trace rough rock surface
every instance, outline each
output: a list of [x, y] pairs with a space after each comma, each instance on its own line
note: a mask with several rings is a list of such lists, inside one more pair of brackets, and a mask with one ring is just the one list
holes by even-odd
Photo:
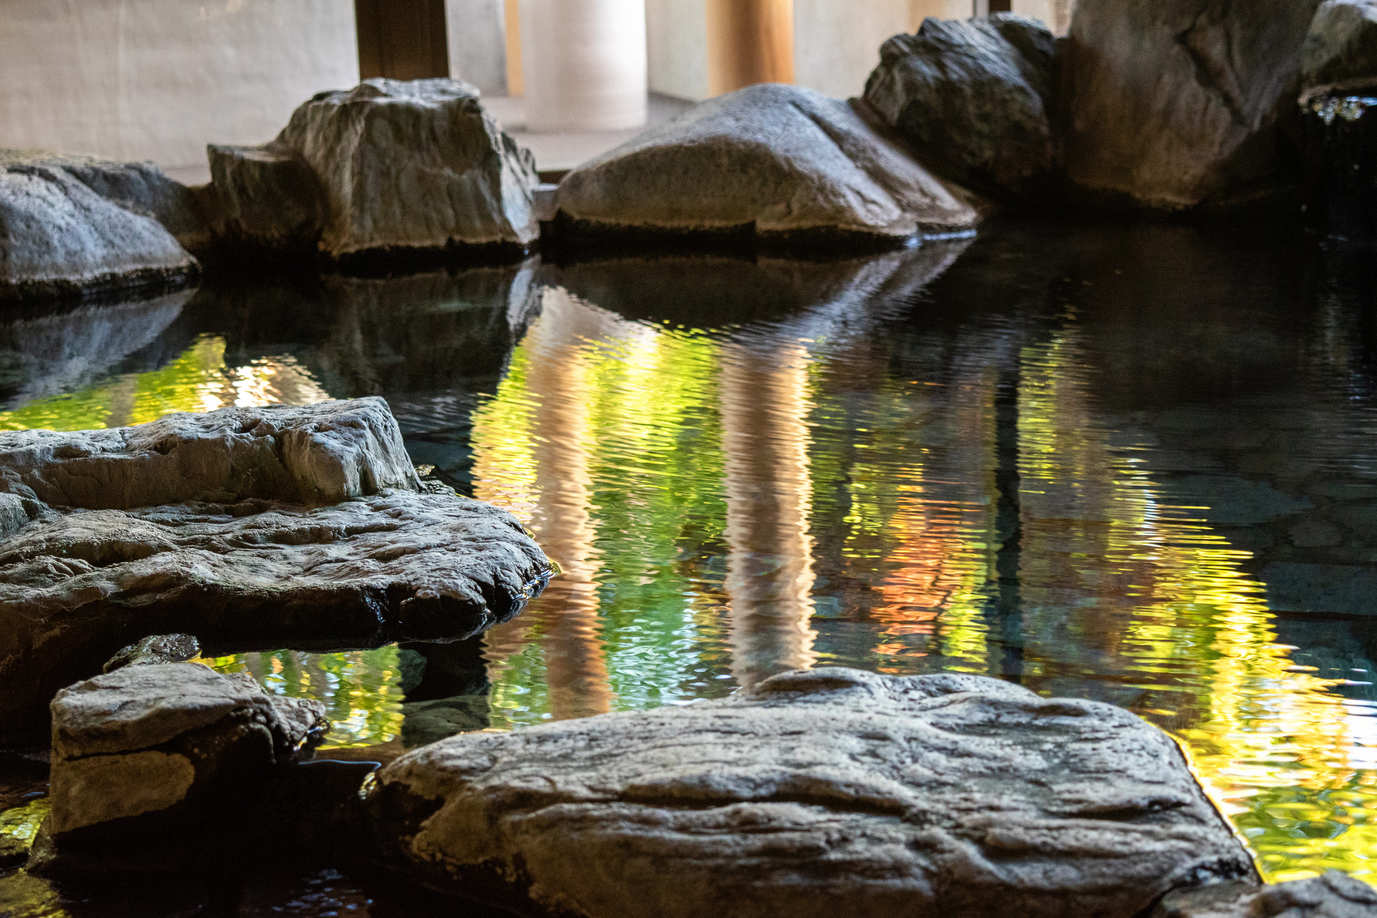
[[1171, 739], [1127, 712], [1101, 703], [1041, 698], [1016, 686], [969, 675], [886, 677], [839, 668], [778, 675], [726, 700], [550, 724], [511, 733], [462, 735], [415, 750], [383, 769], [367, 803], [385, 861], [425, 881], [551, 913], [597, 916], [811, 915], [1136, 915], [1173, 887], [1254, 875], [1250, 859], [1202, 794]]
[[190, 825], [253, 805], [280, 766], [293, 762], [299, 750], [325, 729], [324, 706], [320, 701], [268, 695], [248, 674], [221, 675], [198, 663], [127, 667], [71, 686], [58, 693], [52, 703], [51, 809], [35, 867], [60, 868], [68, 846], [107, 848], [114, 839], [138, 846], [140, 835], [158, 845], [178, 841], [166, 835], [169, 826]]
[[1066, 122], [1065, 155], [1069, 179], [1092, 191], [1170, 210], [1225, 203], [1271, 189], [1280, 177], [1282, 140], [1278, 117], [1295, 103], [1301, 48], [1319, 0], [1263, 0], [1248, 4], [1229, 4], [1206, 0], [1078, 0], [1062, 65], [1061, 105]]
[[[299, 107], [278, 137], [261, 149], [211, 147], [210, 156], [216, 187], [236, 232], [263, 241], [311, 236], [310, 218], [319, 194], [318, 249], [336, 259], [395, 250], [430, 250], [458, 246], [501, 246], [524, 249], [538, 238], [538, 223], [532, 209], [533, 190], [538, 181], [530, 153], [516, 144], [480, 106], [477, 89], [449, 78], [403, 81], [377, 78], [366, 80], [352, 90], [321, 92]], [[275, 212], [274, 201], [285, 201], [286, 210]]]
[[759, 84], [698, 104], [675, 120], [654, 127], [570, 172], [560, 183], [556, 194], [557, 219], [580, 229], [660, 234], [706, 233], [770, 238], [838, 235], [903, 241], [921, 230], [947, 231], [972, 227], [980, 216], [969, 194], [931, 175], [863, 108], [794, 86]]
[[881, 62], [867, 80], [864, 98], [893, 127], [920, 152], [924, 160], [969, 186], [1031, 196], [1046, 190], [1048, 177], [1059, 167], [1059, 151], [1051, 120], [1055, 39], [1041, 22], [1002, 12], [985, 19], [950, 21], [927, 18], [916, 34], [895, 35], [880, 47]]
[[39, 152], [0, 151], [0, 300], [75, 295], [94, 290], [181, 284], [198, 275], [199, 264], [155, 218], [129, 209], [102, 193], [97, 177], [107, 174], [97, 161]]
[[1356, 85], [1377, 86], [1377, 0], [1327, 0], [1317, 9], [1302, 48], [1301, 81], [1304, 92], [1310, 93], [1320, 89], [1328, 90]]
[[190, 187], [170, 178], [152, 162], [119, 162], [78, 155], [66, 154], [61, 157], [62, 167], [100, 195], [127, 210], [153, 218], [175, 237], [182, 246], [196, 254], [212, 243], [212, 222], [215, 217], [213, 200], [206, 186]]
[[515, 614], [550, 573], [547, 559], [514, 519], [501, 510], [419, 482], [384, 401], [374, 398], [299, 408], [226, 409], [205, 415], [174, 415], [141, 427], [69, 434], [40, 431], [0, 433], [0, 511], [24, 517], [0, 546], [0, 676], [9, 688], [0, 698], [0, 731], [22, 728], [60, 686], [94, 672], [120, 647], [151, 633], [193, 630], [210, 647], [240, 641], [303, 638], [367, 642], [404, 637], [465, 638]]
[[105, 663], [102, 669], [106, 673], [128, 666], [155, 665], [188, 661], [200, 655], [200, 643], [194, 635], [183, 633], [148, 636], [121, 649]]
[[1244, 883], [1219, 884], [1168, 894], [1152, 914], [1152, 918], [1370, 918], [1377, 913], [1377, 889], [1337, 871], [1331, 870], [1320, 876], [1263, 887]]

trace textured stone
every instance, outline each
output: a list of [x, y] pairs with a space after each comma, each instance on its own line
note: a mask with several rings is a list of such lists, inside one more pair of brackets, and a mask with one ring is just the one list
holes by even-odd
[[415, 750], [383, 769], [367, 803], [385, 862], [421, 881], [543, 913], [603, 916], [658, 915], [1139, 915], [1173, 887], [1236, 877], [1255, 878], [1249, 858], [1199, 789], [1171, 739], [1127, 712], [1101, 703], [1041, 698], [1017, 686], [968, 675], [886, 677], [838, 668], [778, 675], [726, 700], [555, 723], [504, 734], [464, 734]]
[[864, 99], [921, 154], [923, 160], [969, 186], [1031, 196], [1048, 191], [1048, 179], [1058, 168], [1059, 156], [1051, 120], [1055, 39], [1043, 24], [1017, 15], [1000, 13], [987, 18], [958, 21], [926, 19], [917, 33], [893, 36], [880, 47], [881, 61], [866, 82]]
[[268, 147], [243, 147], [208, 145], [207, 150], [214, 192], [220, 205], [221, 222], [217, 231], [229, 240], [278, 249], [313, 249], [319, 237], [325, 217], [325, 203], [319, 181], [304, 160], [293, 151]]
[[1377, 913], [1377, 890], [1359, 880], [1332, 870], [1320, 876], [1268, 886], [1239, 883], [1218, 884], [1169, 894], [1152, 914], [1152, 918], [1370, 918]]
[[1063, 57], [1061, 99], [1067, 127], [1064, 140], [1067, 171], [1071, 180], [1093, 191], [1168, 210], [1226, 203], [1269, 190], [1287, 178], [1281, 174], [1279, 113], [1292, 106], [1297, 92], [1300, 51], [1319, 0], [1262, 0], [1249, 4], [1227, 4], [1206, 0], [1079, 0], [1075, 6], [1067, 49]]
[[117, 162], [85, 156], [66, 154], [61, 157], [62, 168], [106, 199], [129, 211], [150, 217], [158, 222], [188, 250], [198, 253], [208, 248], [213, 240], [212, 222], [216, 218], [215, 203], [206, 186], [190, 187], [170, 178], [151, 162]]
[[44, 828], [61, 850], [65, 836], [102, 827], [117, 837], [142, 834], [127, 821], [156, 814], [172, 816], [185, 823], [254, 798], [274, 769], [294, 760], [300, 748], [325, 729], [324, 706], [320, 701], [268, 695], [248, 674], [221, 675], [198, 663], [129, 667], [76, 684], [59, 692], [52, 702], [51, 812]]
[[1304, 94], [1356, 85], [1377, 85], [1377, 0], [1327, 0], [1317, 9], [1302, 47], [1301, 82]]
[[704, 233], [769, 239], [837, 235], [896, 241], [911, 238], [921, 230], [948, 231], [972, 227], [980, 217], [971, 195], [935, 177], [910, 157], [877, 119], [856, 106], [798, 87], [762, 83], [698, 104], [678, 118], [645, 131], [623, 145], [576, 168], [563, 178], [556, 193], [557, 219], [578, 229], [662, 234]]
[[198, 275], [199, 264], [154, 217], [128, 209], [82, 180], [101, 173], [89, 160], [39, 152], [0, 151], [0, 300], [77, 295], [95, 290], [182, 284]]
[[151, 635], [121, 649], [104, 664], [102, 671], [107, 673], [126, 666], [153, 665], [188, 661], [200, 655], [200, 643], [194, 635], [182, 633]]
[[[404, 81], [377, 78], [364, 81], [352, 90], [321, 92], [299, 107], [278, 137], [261, 149], [210, 147], [210, 157], [218, 188], [236, 233], [263, 241], [309, 237], [313, 195], [320, 193], [319, 249], [332, 258], [467, 246], [499, 246], [524, 249], [538, 238], [538, 223], [532, 210], [533, 189], [538, 181], [532, 156], [513, 141], [481, 107], [476, 89], [458, 81], [443, 79]], [[275, 212], [273, 201], [285, 200], [286, 210]], [[302, 187], [281, 197], [299, 179]]]

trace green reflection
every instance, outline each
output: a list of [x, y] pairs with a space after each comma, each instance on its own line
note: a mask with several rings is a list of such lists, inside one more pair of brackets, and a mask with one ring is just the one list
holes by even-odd
[[0, 811], [0, 838], [10, 839], [25, 846], [32, 844], [42, 822], [49, 812], [50, 802], [46, 796], [40, 796], [23, 805]]

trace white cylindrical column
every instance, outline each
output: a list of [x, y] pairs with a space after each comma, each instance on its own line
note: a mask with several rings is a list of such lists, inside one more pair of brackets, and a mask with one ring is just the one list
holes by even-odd
[[624, 130], [644, 125], [646, 117], [647, 74], [644, 0], [521, 0], [521, 50], [527, 130], [534, 132]]

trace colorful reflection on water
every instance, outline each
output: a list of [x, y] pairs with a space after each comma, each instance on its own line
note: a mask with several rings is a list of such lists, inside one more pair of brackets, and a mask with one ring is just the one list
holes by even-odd
[[[487, 633], [479, 650], [386, 647], [337, 653], [255, 652], [208, 659], [218, 669], [252, 671], [270, 690], [325, 699], [335, 725], [327, 746], [401, 748], [451, 733], [713, 698], [785, 668], [834, 663], [899, 674], [961, 669], [1016, 680], [1041, 693], [1100, 698], [1131, 708], [1181, 739], [1203, 781], [1275, 880], [1336, 868], [1377, 880], [1377, 631], [1352, 590], [1312, 591], [1298, 605], [1294, 585], [1343, 574], [1362, 586], [1377, 564], [1364, 521], [1377, 518], [1377, 425], [1365, 287], [1336, 268], [1318, 293], [1298, 293], [1294, 263], [1180, 229], [1041, 242], [1038, 234], [979, 242], [977, 247], [832, 264], [673, 258], [546, 269], [539, 284], [525, 265], [511, 288], [478, 300], [462, 279], [434, 281], [430, 300], [406, 289], [408, 323], [451, 317], [404, 345], [432, 369], [399, 381], [382, 372], [402, 345], [350, 333], [400, 309], [374, 281], [365, 298], [336, 290], [313, 322], [244, 340], [208, 319], [179, 355], [154, 370], [111, 373], [93, 385], [28, 401], [0, 414], [0, 427], [80, 427], [142, 422], [169, 411], [383, 392], [394, 405], [413, 453], [455, 484], [518, 515], [564, 572], [520, 617]], [[459, 355], [489, 326], [511, 355], [469, 373]]]

